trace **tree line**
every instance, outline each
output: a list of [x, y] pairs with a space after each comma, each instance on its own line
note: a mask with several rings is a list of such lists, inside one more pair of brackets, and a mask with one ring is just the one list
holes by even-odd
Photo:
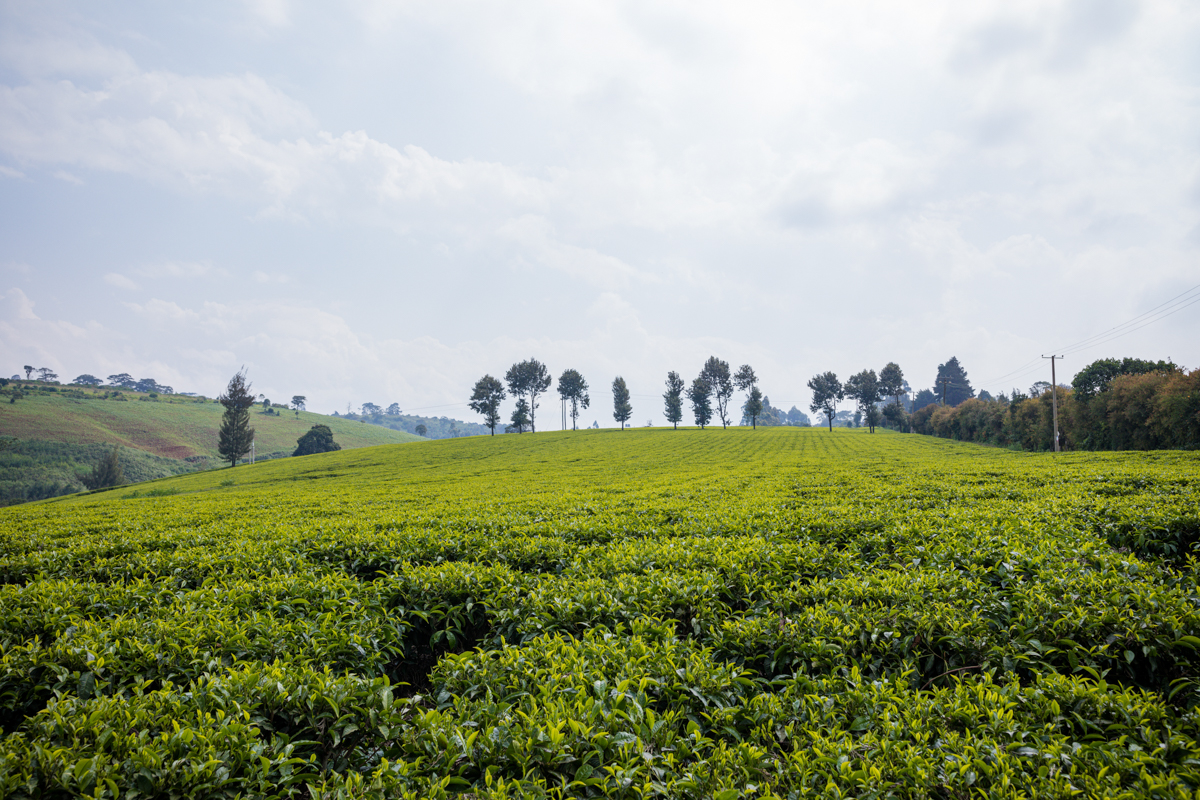
[[[668, 372], [663, 400], [665, 418], [676, 428], [683, 419], [685, 397], [689, 404], [696, 424], [703, 429], [711, 423], [715, 412], [724, 428], [732, 422], [730, 404], [736, 389], [747, 393], [743, 411], [754, 427], [764, 407], [757, 376], [750, 365], [744, 364], [734, 373], [727, 362], [712, 355], [705, 363], [698, 376], [688, 385], [676, 370]], [[536, 431], [536, 413], [539, 406], [538, 398], [548, 392], [554, 383], [547, 367], [535, 357], [512, 365], [505, 374], [503, 382], [488, 373], [475, 383], [469, 402], [470, 409], [483, 416], [492, 436], [501, 421], [500, 405], [509, 395], [517, 401], [504, 432]], [[555, 390], [565, 405], [574, 431], [581, 411], [591, 406], [590, 387], [583, 375], [576, 369], [567, 369], [559, 376]], [[631, 395], [627, 382], [621, 375], [612, 380], [613, 419], [624, 429], [633, 415]]]
[[1065, 449], [1105, 450], [1200, 449], [1200, 369], [1187, 372], [1171, 362], [1128, 358], [1095, 360], [1076, 375], [1069, 386], [1053, 387], [1041, 380], [1026, 393], [1014, 388], [1010, 397], [1002, 393], [993, 398], [985, 392], [953, 404], [931, 404], [914, 411], [909, 420], [912, 431], [924, 434], [1026, 450], [1054, 450], [1053, 404], [1057, 399], [1060, 446]]

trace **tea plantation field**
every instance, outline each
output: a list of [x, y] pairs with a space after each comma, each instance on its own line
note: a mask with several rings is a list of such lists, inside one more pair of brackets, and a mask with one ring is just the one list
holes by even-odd
[[184, 476], [133, 487], [0, 510], [0, 791], [4, 797], [670, 797], [674, 798], [925, 797], [1193, 797], [1200, 784], [1200, 620], [1196, 549], [1200, 536], [1200, 458], [1193, 453], [1026, 454], [888, 432], [776, 428], [715, 430], [636, 429], [473, 438], [346, 451]]

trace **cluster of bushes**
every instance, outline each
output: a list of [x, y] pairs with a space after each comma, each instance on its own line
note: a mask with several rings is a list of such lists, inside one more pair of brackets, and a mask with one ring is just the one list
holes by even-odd
[[[1200, 370], [1186, 372], [1167, 362], [1105, 359], [1094, 363], [1077, 375], [1071, 388], [1058, 388], [1058, 424], [1062, 449], [1105, 450], [1200, 449]], [[1053, 450], [1053, 409], [1050, 389], [1033, 398], [1014, 391], [1012, 398], [968, 399], [954, 407], [935, 405], [923, 407], [909, 417], [909, 426], [916, 433], [1027, 450]]]

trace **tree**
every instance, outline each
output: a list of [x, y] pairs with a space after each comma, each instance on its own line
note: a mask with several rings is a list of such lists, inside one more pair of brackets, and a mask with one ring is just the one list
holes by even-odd
[[136, 384], [136, 382], [129, 373], [121, 373], [108, 376], [107, 380], [110, 385], [117, 386], [128, 389], [132, 389]]
[[470, 409], [484, 416], [486, 425], [494, 437], [496, 425], [500, 422], [499, 406], [506, 396], [504, 388], [500, 381], [488, 373], [476, 382], [469, 403]]
[[756, 429], [758, 416], [763, 412], [764, 406], [763, 394], [757, 386], [752, 386], [749, 393], [746, 401], [743, 406], [743, 412], [745, 417], [749, 417], [752, 422], [752, 427]]
[[297, 447], [292, 456], [298, 456], [337, 451], [341, 449], [340, 445], [334, 441], [331, 429], [327, 425], [317, 424], [297, 440]]
[[102, 383], [100, 379], [90, 374], [85, 373], [79, 376], [71, 382], [76, 385], [97, 386]]
[[762, 393], [757, 386], [758, 379], [750, 365], [744, 363], [738, 370], [733, 379], [734, 384], [739, 390], [748, 391], [748, 396], [743, 408], [744, 415], [751, 419], [753, 428], [757, 427], [757, 417], [762, 413], [763, 407]]
[[1157, 372], [1171, 373], [1178, 370], [1177, 365], [1167, 361], [1152, 361], [1131, 358], [1119, 359], [1100, 359], [1091, 363], [1078, 373], [1072, 381], [1072, 386], [1076, 400], [1088, 401], [1096, 395], [1108, 390], [1109, 386], [1114, 379], [1122, 375], [1136, 375]]
[[676, 371], [669, 371], [666, 381], [667, 390], [663, 396], [665, 404], [664, 410], [667, 421], [672, 423], [675, 429], [683, 418], [682, 407], [682, 395], [685, 385], [683, 380]]
[[900, 405], [900, 396], [904, 391], [905, 382], [902, 370], [895, 362], [890, 362], [879, 372], [879, 389], [882, 396], [893, 397], [895, 404]]
[[866, 421], [872, 434], [878, 421], [878, 413], [871, 413], [873, 410], [877, 412], [876, 405], [881, 398], [878, 380], [876, 374], [873, 370], [865, 370], [852, 376], [847, 381], [844, 388], [844, 395], [857, 401], [858, 411]]
[[906, 426], [906, 416], [903, 406], [898, 403], [890, 403], [885, 406], [882, 413], [885, 420], [887, 420], [895, 430], [904, 430]]
[[824, 413], [827, 417], [830, 433], [832, 429], [832, 421], [837, 411], [836, 404], [844, 399], [844, 388], [834, 372], [828, 372], [815, 376], [806, 383], [814, 395], [809, 409], [814, 413]]
[[967, 377], [967, 373], [960, 365], [957, 357], [952, 357], [944, 364], [939, 365], [937, 377], [934, 388], [936, 394], [941, 397], [944, 391], [945, 404], [949, 406], [956, 406], [967, 399], [974, 397], [974, 391]]
[[300, 395], [295, 395], [291, 400], [291, 405], [295, 411], [305, 410], [306, 406], [306, 396]]
[[40, 376], [38, 380], [45, 382], [55, 381], [59, 376], [49, 368], [40, 368], [37, 370]]
[[528, 425], [531, 431], [536, 432], [535, 419], [538, 395], [546, 391], [551, 386], [551, 377], [545, 365], [535, 359], [531, 359], [512, 365], [506, 374], [505, 380], [512, 395], [517, 398], [526, 397], [527, 403]]
[[801, 411], [793, 405], [786, 415], [787, 424], [791, 426], [807, 427], [811, 427], [811, 421], [805, 413]]
[[577, 420], [580, 409], [587, 409], [590, 405], [590, 397], [588, 393], [589, 386], [581, 373], [573, 369], [568, 369], [563, 372], [558, 381], [557, 391], [562, 399], [570, 402], [570, 415], [572, 422], [572, 430], [577, 430]]
[[152, 378], [144, 378], [138, 381], [137, 381], [133, 388], [137, 391], [146, 393], [158, 391], [159, 386], [156, 380]]
[[244, 366], [230, 381], [225, 392], [217, 398], [225, 409], [219, 431], [218, 451], [224, 460], [229, 461], [231, 467], [235, 466], [237, 461], [249, 453], [254, 439], [254, 429], [250, 426], [249, 408], [255, 404], [247, 381]]
[[26, 380], [30, 380], [32, 372], [34, 371], [34, 367], [29, 365], [24, 365], [23, 369], [26, 373]]
[[529, 412], [529, 403], [524, 397], [520, 397], [510, 418], [511, 424], [508, 429], [519, 434], [524, 432], [527, 428], [531, 428], [532, 422]]
[[80, 479], [87, 489], [93, 490], [118, 486], [125, 483], [123, 472], [119, 458], [120, 445], [116, 445], [111, 451], [107, 452], [93, 468], [91, 474]]
[[712, 419], [711, 396], [711, 388], [708, 381], [701, 375], [693, 381], [687, 392], [688, 398], [691, 404], [695, 421], [703, 430]]
[[713, 356], [708, 359], [700, 375], [709, 383], [711, 394], [716, 399], [718, 416], [721, 420], [723, 428], [727, 427], [729, 421], [728, 416], [728, 405], [734, 390], [734, 385], [728, 363]]
[[632, 407], [630, 401], [630, 394], [625, 380], [619, 376], [614, 379], [612, 386], [614, 409], [613, 418], [620, 423], [623, 431], [626, 422], [632, 417]]
[[[415, 427], [414, 431], [416, 435], [424, 437], [427, 436], [427, 427], [423, 424], [419, 424]], [[494, 434], [494, 424], [493, 427], [493, 436]]]
[[364, 417], [369, 416], [375, 416], [382, 413], [382, 408], [374, 403], [368, 402], [362, 404], [361, 409], [362, 414]]
[[930, 389], [922, 389], [916, 395], [913, 402], [913, 412], [937, 402], [937, 396]]
[[394, 402], [388, 406], [385, 413], [390, 416], [398, 416], [401, 414], [401, 410], [398, 404]]

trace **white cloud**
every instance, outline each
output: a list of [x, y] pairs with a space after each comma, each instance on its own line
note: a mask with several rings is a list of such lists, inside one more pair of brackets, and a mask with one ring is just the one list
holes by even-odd
[[104, 276], [104, 282], [119, 289], [130, 290], [136, 290], [140, 288], [138, 284], [131, 279], [119, 273], [109, 273]]
[[23, 173], [18, 170], [0, 164], [0, 176], [15, 179], [25, 177]]
[[64, 170], [56, 170], [52, 176], [59, 180], [76, 185], [83, 185], [84, 181], [78, 177]]

